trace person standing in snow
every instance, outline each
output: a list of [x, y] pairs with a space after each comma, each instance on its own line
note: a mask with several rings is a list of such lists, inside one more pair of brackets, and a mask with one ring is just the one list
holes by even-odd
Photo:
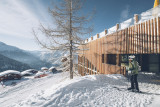
[[129, 71], [131, 71], [131, 76], [130, 81], [131, 79], [131, 87], [127, 89], [130, 90], [134, 91], [135, 88], [137, 92], [139, 92], [139, 88], [137, 79], [138, 73], [138, 67], [139, 67], [138, 63], [135, 59], [135, 58], [134, 54], [133, 56], [129, 56]]

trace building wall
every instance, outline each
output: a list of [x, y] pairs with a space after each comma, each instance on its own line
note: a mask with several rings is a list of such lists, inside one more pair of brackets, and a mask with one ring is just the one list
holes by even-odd
[[[160, 52], [160, 41], [159, 43], [160, 37], [160, 19], [158, 16], [157, 18], [151, 19], [147, 21], [140, 23], [134, 25], [125, 29], [121, 30], [117, 30], [117, 32], [105, 36], [94, 40], [93, 41], [91, 37], [91, 41], [79, 47], [81, 51], [79, 53], [78, 59], [79, 67], [78, 65], [79, 73], [83, 75], [90, 74], [97, 74], [95, 73], [102, 74], [113, 74], [118, 73], [125, 74], [125, 68], [120, 66], [121, 60], [121, 56], [124, 54], [159, 54]], [[111, 60], [115, 60], [115, 56], [116, 58], [116, 64], [113, 64]], [[99, 37], [98, 34], [97, 37]]]

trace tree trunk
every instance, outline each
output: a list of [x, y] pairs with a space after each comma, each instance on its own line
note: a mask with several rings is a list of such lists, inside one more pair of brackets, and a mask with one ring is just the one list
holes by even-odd
[[73, 79], [73, 56], [72, 51], [73, 53], [72, 46], [73, 48], [72, 43], [72, 0], [70, 0], [70, 36], [69, 34], [70, 40], [70, 79]]
[[72, 40], [70, 40], [70, 45], [71, 43], [70, 50], [70, 79], [73, 79], [73, 60], [72, 55], [73, 57], [72, 52]]

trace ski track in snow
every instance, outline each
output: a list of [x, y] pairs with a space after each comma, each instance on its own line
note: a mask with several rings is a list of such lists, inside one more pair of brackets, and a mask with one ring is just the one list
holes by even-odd
[[139, 85], [140, 89], [145, 93], [137, 93], [126, 90], [128, 83], [126, 78], [121, 75], [116, 74], [112, 75], [96, 75], [81, 77], [76, 77], [72, 80], [69, 79], [69, 73], [65, 72], [66, 73], [60, 73], [39, 79], [33, 79], [22, 82], [17, 85], [13, 87], [6, 87], [6, 89], [2, 90], [0, 94], [0, 107], [67, 107], [86, 107], [84, 106], [91, 107], [144, 107], [149, 106], [153, 102], [154, 98], [160, 95], [160, 85], [158, 85], [150, 83], [146, 83], [143, 81], [139, 82]]

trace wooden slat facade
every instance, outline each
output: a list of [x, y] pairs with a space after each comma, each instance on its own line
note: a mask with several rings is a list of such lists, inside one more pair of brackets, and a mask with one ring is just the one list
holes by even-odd
[[[132, 26], [122, 30], [119, 30], [113, 34], [107, 35], [101, 38], [97, 38], [96, 40], [92, 40], [89, 42], [84, 46], [80, 46], [79, 48], [84, 51], [78, 52], [84, 54], [79, 54], [78, 59], [78, 70], [81, 75], [91, 74], [125, 74], [125, 68], [120, 66], [120, 63], [121, 55], [126, 54], [160, 54], [160, 18], [158, 17], [153, 19], [152, 19]], [[116, 63], [114, 64], [108, 64], [109, 57], [106, 55], [116, 55], [114, 56], [116, 59]], [[84, 49], [88, 48], [88, 50]]]

